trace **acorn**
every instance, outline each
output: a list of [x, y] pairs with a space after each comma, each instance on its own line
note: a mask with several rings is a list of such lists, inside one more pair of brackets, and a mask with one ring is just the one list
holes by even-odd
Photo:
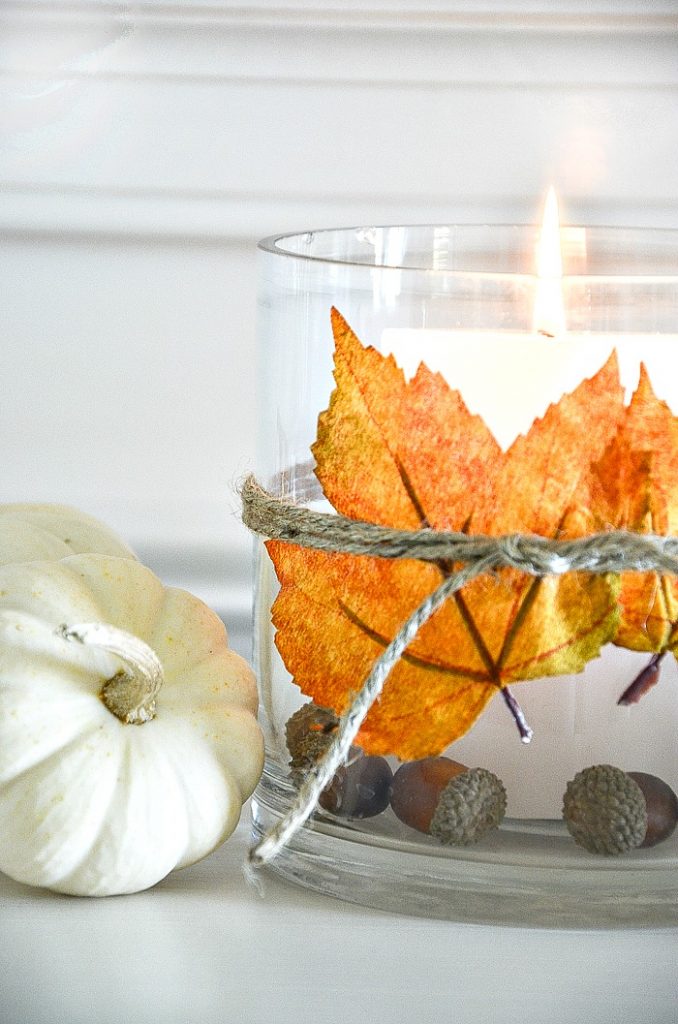
[[373, 817], [381, 813], [388, 807], [393, 774], [388, 762], [382, 757], [374, 756], [363, 756], [352, 747], [352, 755], [358, 754], [355, 759], [338, 768], [332, 780], [319, 797], [319, 803], [323, 808], [336, 816], [349, 819], [361, 819]]
[[645, 848], [654, 846], [668, 838], [674, 831], [678, 822], [678, 796], [675, 792], [665, 781], [651, 774], [640, 772], [629, 772], [630, 777], [640, 786], [645, 798], [647, 811], [648, 823], [644, 840], [640, 845]]
[[339, 721], [333, 710], [309, 702], [297, 710], [286, 722], [286, 741], [290, 756], [290, 764], [293, 769], [307, 769], [322, 756], [331, 743]]
[[678, 821], [678, 798], [669, 785], [656, 776], [641, 772], [627, 772], [610, 765], [597, 765], [582, 770], [568, 783], [563, 799], [563, 816], [568, 830], [578, 844], [590, 852], [615, 856], [633, 849], [653, 846], [672, 835]]
[[469, 768], [447, 757], [432, 757], [401, 765], [394, 776], [391, 793], [391, 807], [398, 818], [407, 825], [419, 831], [430, 835], [445, 845], [469, 845], [478, 841], [501, 823], [506, 810], [506, 792], [502, 783], [494, 774], [483, 768]]
[[[364, 756], [358, 747], [350, 747], [348, 763], [339, 767], [332, 779], [319, 798], [319, 805], [337, 817], [356, 819], [372, 817], [384, 811], [388, 805], [393, 774], [388, 762], [382, 757]], [[299, 786], [308, 771], [324, 754], [333, 740], [339, 721], [333, 710], [310, 702], [297, 710], [286, 723], [286, 740], [290, 754], [291, 776], [294, 783]]]

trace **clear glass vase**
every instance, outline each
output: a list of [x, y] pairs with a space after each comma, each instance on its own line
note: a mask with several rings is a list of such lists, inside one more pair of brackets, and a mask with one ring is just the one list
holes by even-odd
[[[321, 511], [333, 510], [316, 475], [312, 448], [334, 387], [331, 309], [338, 310], [362, 344], [393, 358], [411, 382], [421, 361], [459, 392], [470, 412], [481, 417], [504, 452], [564, 395], [595, 375], [616, 350], [627, 403], [637, 386], [642, 361], [655, 394], [678, 413], [678, 233], [619, 229], [561, 228], [559, 239], [561, 267], [538, 276], [538, 227], [379, 226], [321, 231], [264, 240], [260, 246], [260, 438], [258, 479], [269, 492]], [[659, 681], [634, 705], [620, 706], [617, 699], [650, 662], [652, 644], [629, 649], [607, 642], [580, 672], [540, 677], [532, 666], [527, 679], [510, 684], [534, 736], [523, 743], [500, 687], [471, 728], [442, 752], [457, 763], [490, 771], [504, 783], [507, 805], [502, 824], [471, 845], [445, 845], [397, 817], [390, 802], [373, 816], [358, 817], [327, 801], [269, 865], [283, 877], [336, 896], [376, 907], [468, 921], [558, 926], [654, 926], [678, 923], [678, 835], [613, 856], [598, 855], [576, 844], [561, 816], [566, 785], [583, 769], [601, 764], [654, 775], [678, 791], [675, 738], [678, 733], [678, 673], [672, 652], [661, 658]], [[270, 611], [281, 587], [263, 542], [256, 542], [255, 655], [267, 741], [267, 767], [254, 799], [254, 834], [257, 839], [282, 818], [296, 795], [300, 775], [291, 768], [286, 729], [290, 717], [311, 698], [294, 681], [302, 672], [279, 653]], [[373, 639], [375, 658], [392, 635], [385, 636], [375, 621], [358, 623]], [[332, 642], [319, 615], [317, 641], [330, 665]], [[392, 773], [402, 762], [381, 744]], [[379, 515], [388, 523], [389, 493], [385, 493]], [[350, 633], [338, 632], [336, 644], [351, 645]], [[405, 619], [418, 601], [401, 602]], [[591, 431], [603, 414], [591, 407]], [[608, 451], [602, 441], [596, 466]], [[313, 620], [313, 606], [307, 602], [305, 616]], [[670, 532], [664, 521], [653, 532]]]

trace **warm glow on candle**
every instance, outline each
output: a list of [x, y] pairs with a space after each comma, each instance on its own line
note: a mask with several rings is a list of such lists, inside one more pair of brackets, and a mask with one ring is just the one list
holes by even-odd
[[537, 282], [534, 311], [534, 332], [550, 337], [556, 337], [565, 331], [565, 320], [562, 290], [562, 264], [558, 204], [554, 188], [550, 187], [546, 198], [542, 225], [536, 249], [536, 268]]

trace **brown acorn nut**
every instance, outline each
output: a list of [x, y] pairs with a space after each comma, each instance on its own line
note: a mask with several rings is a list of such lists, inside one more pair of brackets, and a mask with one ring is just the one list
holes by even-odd
[[[387, 761], [383, 757], [359, 755], [347, 764], [338, 768], [332, 780], [319, 797], [319, 803], [323, 808], [336, 816], [349, 819], [361, 819], [373, 817], [383, 812], [388, 807], [393, 774]], [[356, 750], [352, 747], [352, 755], [357, 754]]]
[[648, 822], [644, 840], [639, 846], [645, 848], [653, 846], [667, 839], [674, 831], [678, 822], [678, 796], [668, 784], [656, 776], [641, 772], [628, 772], [629, 776], [639, 785], [645, 798]]
[[[375, 816], [384, 811], [388, 805], [393, 774], [388, 762], [382, 757], [363, 756], [359, 748], [351, 747], [347, 764], [340, 767], [319, 798], [319, 804], [326, 810], [338, 817], [349, 819], [361, 819]], [[309, 702], [297, 710], [286, 723], [286, 740], [291, 759], [292, 779], [298, 786], [308, 771], [325, 753], [332, 741], [339, 721], [333, 710]]]
[[445, 845], [468, 845], [478, 841], [500, 824], [506, 810], [506, 792], [500, 780], [492, 773], [482, 768], [471, 769], [447, 757], [433, 757], [402, 764], [394, 775], [391, 793], [391, 807], [398, 818], [409, 826], [430, 835]]
[[670, 836], [678, 824], [678, 797], [668, 785], [656, 776], [639, 772], [627, 772], [610, 765], [596, 765], [582, 770], [568, 783], [563, 800], [563, 814], [568, 830], [578, 844], [590, 852], [611, 855], [620, 854], [636, 848], [653, 846]]

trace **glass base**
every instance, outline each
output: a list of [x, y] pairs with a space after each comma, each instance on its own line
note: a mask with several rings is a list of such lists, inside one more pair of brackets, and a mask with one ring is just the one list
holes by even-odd
[[[308, 888], [361, 905], [399, 913], [471, 923], [552, 928], [658, 928], [678, 925], [678, 833], [657, 847], [612, 858], [595, 856], [577, 847], [562, 822], [547, 820], [506, 820], [492, 836], [472, 847], [444, 848], [425, 836], [409, 841], [398, 835], [400, 825], [390, 810], [367, 823], [341, 822], [319, 812], [290, 842], [268, 866], [278, 876]], [[256, 841], [287, 812], [296, 791], [275, 766], [269, 764], [253, 800], [253, 836]]]

